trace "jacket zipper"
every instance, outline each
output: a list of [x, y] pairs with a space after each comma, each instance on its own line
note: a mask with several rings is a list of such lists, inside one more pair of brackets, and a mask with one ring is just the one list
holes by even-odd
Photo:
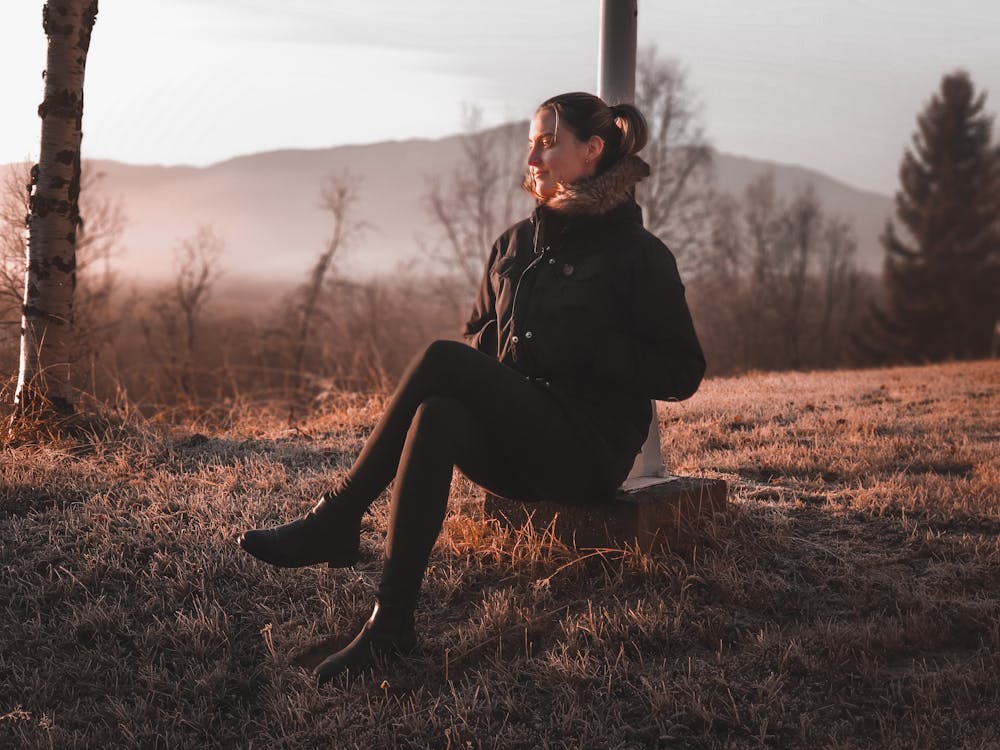
[[542, 248], [541, 253], [539, 253], [538, 244], [539, 233], [541, 224], [541, 220], [536, 220], [533, 241], [533, 252], [536, 256], [532, 262], [525, 268], [519, 276], [515, 287], [511, 305], [511, 312], [512, 336], [517, 335], [516, 330], [516, 304], [521, 283], [526, 273], [539, 263], [543, 259], [546, 248]]

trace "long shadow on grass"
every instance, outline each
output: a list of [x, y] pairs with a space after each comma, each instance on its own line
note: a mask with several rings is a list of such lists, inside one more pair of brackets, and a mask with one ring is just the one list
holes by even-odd
[[157, 463], [172, 470], [186, 472], [197, 471], [207, 466], [232, 466], [254, 461], [280, 464], [289, 469], [334, 469], [347, 465], [354, 457], [360, 448], [360, 441], [353, 436], [341, 438], [340, 442], [349, 442], [350, 445], [336, 448], [307, 442], [302, 437], [271, 439], [251, 439], [235, 440], [223, 438], [212, 438], [196, 433], [173, 442], [158, 457]]

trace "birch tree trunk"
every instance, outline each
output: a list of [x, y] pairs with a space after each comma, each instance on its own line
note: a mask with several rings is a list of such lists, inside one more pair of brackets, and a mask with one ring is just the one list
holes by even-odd
[[19, 373], [15, 402], [19, 411], [47, 407], [63, 415], [73, 410], [70, 386], [70, 347], [72, 334], [76, 233], [80, 220], [78, 202], [80, 190], [83, 93], [85, 62], [98, 9], [98, 0], [48, 0], [43, 7], [43, 27], [48, 39], [44, 97], [38, 111], [42, 122], [39, 164], [32, 170], [28, 224], [29, 236], [27, 253]]

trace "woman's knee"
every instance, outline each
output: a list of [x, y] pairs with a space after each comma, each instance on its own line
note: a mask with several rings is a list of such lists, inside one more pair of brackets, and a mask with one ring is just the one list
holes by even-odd
[[425, 349], [421, 357], [422, 362], [441, 363], [450, 363], [458, 360], [467, 354], [474, 351], [467, 345], [461, 342], [445, 339], [438, 339], [430, 343]]
[[450, 340], [435, 340], [413, 358], [403, 379], [405, 383], [415, 381], [430, 384], [442, 379], [450, 379], [450, 376], [460, 374], [463, 370], [463, 358], [475, 351], [463, 343]]

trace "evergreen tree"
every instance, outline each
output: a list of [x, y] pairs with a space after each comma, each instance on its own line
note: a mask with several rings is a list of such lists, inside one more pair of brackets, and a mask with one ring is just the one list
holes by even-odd
[[884, 267], [885, 307], [874, 311], [874, 323], [861, 342], [862, 348], [878, 360], [930, 361], [988, 356], [995, 324], [1000, 318], [1000, 149], [991, 144], [993, 117], [984, 112], [985, 94], [976, 92], [967, 72], [958, 71], [943, 77], [938, 91], [918, 118], [918, 127], [900, 165], [900, 189], [896, 195], [896, 215], [903, 232], [889, 219], [881, 239], [887, 253]]

